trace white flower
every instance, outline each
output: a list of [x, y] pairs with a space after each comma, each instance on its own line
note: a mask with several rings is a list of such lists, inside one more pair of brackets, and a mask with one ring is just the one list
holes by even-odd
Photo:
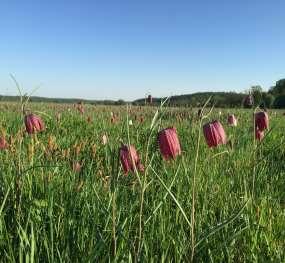
[[107, 134], [106, 136], [105, 133], [102, 137], [102, 144], [105, 145], [107, 144], [108, 140]]

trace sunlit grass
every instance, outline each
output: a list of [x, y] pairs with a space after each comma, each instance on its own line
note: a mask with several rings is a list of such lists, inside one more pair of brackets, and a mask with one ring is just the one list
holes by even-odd
[[[191, 241], [192, 184], [196, 157], [198, 136], [200, 127], [196, 109], [164, 107], [152, 124], [157, 107], [121, 107], [85, 106], [86, 110], [82, 116], [72, 105], [40, 104], [29, 104], [31, 110], [47, 113], [42, 115], [47, 127], [46, 131], [35, 136], [29, 136], [25, 133], [19, 104], [1, 103], [0, 128], [5, 131], [10, 147], [0, 153], [0, 257], [3, 262], [67, 262], [141, 261], [148, 262], [190, 261], [193, 247]], [[194, 262], [285, 262], [285, 141], [284, 137], [285, 119], [281, 111], [270, 111], [270, 131], [261, 144], [253, 141], [252, 110], [226, 109], [219, 116], [219, 109], [214, 109], [208, 120], [220, 119], [234, 147], [222, 146], [215, 149], [208, 149], [202, 134], [196, 165], [195, 199], [195, 237]], [[176, 126], [183, 154], [173, 161], [164, 161], [159, 152], [156, 141], [158, 131], [169, 126]], [[121, 142], [134, 144], [146, 168], [146, 172], [125, 176], [118, 160], [118, 150]], [[238, 118], [238, 127], [227, 126], [227, 113], [234, 113]], [[81, 171], [74, 171], [73, 162], [79, 162], [82, 166]], [[108, 137], [108, 144], [102, 145], [102, 137], [105, 133]], [[116, 123], [111, 123], [111, 111], [116, 115]], [[55, 118], [59, 112], [61, 116], [60, 122]], [[128, 125], [130, 118], [134, 125]]]

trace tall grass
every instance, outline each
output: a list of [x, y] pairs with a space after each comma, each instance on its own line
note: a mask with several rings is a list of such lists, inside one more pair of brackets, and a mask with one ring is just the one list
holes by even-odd
[[[0, 152], [0, 262], [155, 262], [183, 261], [206, 262], [285, 262], [285, 141], [284, 137], [285, 119], [281, 112], [270, 112], [270, 131], [261, 144], [253, 141], [252, 110], [222, 110], [222, 116], [216, 108], [208, 115], [209, 119], [220, 119], [234, 147], [222, 146], [216, 149], [208, 149], [201, 132], [201, 125], [208, 119], [198, 120], [196, 110], [187, 108], [121, 107], [86, 106], [86, 113], [82, 116], [71, 105], [41, 104], [30, 104], [31, 110], [47, 113], [43, 116], [48, 130], [35, 136], [28, 136], [24, 133], [20, 107], [11, 103], [1, 103], [0, 120], [1, 129], [6, 131], [10, 148]], [[156, 144], [157, 131], [166, 126], [176, 126], [183, 152], [176, 160], [167, 162], [162, 159]], [[118, 159], [118, 151], [121, 141], [136, 147], [145, 166], [145, 172], [124, 175]], [[228, 127], [226, 123], [228, 113], [233, 113], [239, 117], [238, 127]], [[119, 115], [119, 120], [114, 124], [110, 122], [110, 111]], [[81, 172], [77, 172], [72, 169], [73, 161], [82, 164]], [[101, 144], [101, 137], [105, 132], [109, 140], [107, 145]], [[55, 115], [60, 112], [62, 116], [60, 122], [56, 121]], [[87, 116], [91, 116], [91, 123], [86, 122]], [[133, 125], [128, 124], [129, 119], [133, 120]], [[139, 122], [142, 115], [145, 122]]]

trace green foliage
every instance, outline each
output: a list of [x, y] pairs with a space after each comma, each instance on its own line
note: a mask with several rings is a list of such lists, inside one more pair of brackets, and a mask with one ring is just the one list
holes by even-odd
[[[221, 108], [239, 108], [243, 106], [244, 98], [248, 95], [244, 93], [228, 92], [197, 92], [199, 93], [187, 94], [183, 95], [171, 96], [168, 101], [167, 105], [171, 107], [201, 107], [209, 97], [212, 97], [210, 105]], [[261, 86], [257, 85], [251, 87], [249, 91], [253, 98], [254, 104], [255, 107], [259, 106], [263, 106], [267, 108], [271, 108], [273, 106], [277, 108], [285, 107], [282, 102], [282, 98], [277, 97], [285, 95], [285, 79], [282, 79], [276, 82], [276, 86], [270, 88], [268, 92], [263, 92]], [[30, 102], [37, 102], [70, 103], [77, 103], [79, 100], [86, 104], [99, 105], [124, 105], [129, 103], [121, 99], [116, 101], [108, 100], [104, 100], [100, 101], [96, 100], [68, 99], [56, 98], [31, 97]], [[19, 96], [0, 96], [0, 101], [8, 101], [12, 102], [19, 101]], [[146, 105], [146, 98], [134, 100], [131, 104], [139, 106]], [[153, 98], [152, 106], [158, 106], [167, 98]]]
[[127, 103], [125, 101], [120, 99], [121, 100], [119, 100], [115, 102], [114, 101], [114, 105], [124, 105]]
[[279, 95], [279, 97], [278, 95], [274, 101], [274, 108], [285, 108], [285, 95]]
[[251, 89], [251, 93], [253, 97], [254, 101], [254, 105], [257, 106], [259, 106], [262, 102], [262, 87], [258, 85], [256, 86], [252, 86]]
[[[224, 107], [230, 108], [241, 107], [242, 102], [245, 95], [241, 93], [229, 92], [203, 92], [199, 93], [175, 96], [170, 97], [168, 105], [171, 106], [197, 107], [201, 107], [206, 102], [209, 97], [212, 97], [211, 104], [217, 107], [226, 108]], [[159, 105], [161, 101], [166, 98], [153, 98], [153, 105]], [[144, 105], [146, 100], [140, 99], [133, 102], [134, 105]]]
[[275, 96], [278, 96], [285, 95], [285, 79], [280, 79], [282, 80], [277, 81], [275, 86], [271, 87], [269, 91], [269, 93], [270, 93]]
[[284, 98], [285, 94], [285, 79], [280, 79], [282, 80], [277, 81], [275, 86], [271, 87], [269, 91], [269, 94], [273, 95], [275, 98], [274, 103], [273, 103], [275, 108], [284, 108], [285, 106]]
[[275, 98], [274, 97], [272, 94], [263, 92], [262, 95], [262, 100], [264, 104], [265, 107], [268, 108], [272, 108]]
[[[122, 100], [115, 101], [111, 100], [90, 100], [75, 98], [53, 98], [39, 97], [33, 96], [31, 97], [30, 98], [30, 102], [37, 102], [54, 103], [63, 104], [61, 103], [73, 104], [77, 103], [80, 101], [87, 104], [100, 105], [124, 105], [126, 102]], [[7, 102], [16, 102], [20, 100], [20, 97], [18, 96], [6, 96], [0, 95], [0, 101]]]
[[[0, 103], [0, 125], [10, 145], [9, 149], [0, 151], [0, 262], [189, 262], [191, 250], [191, 240], [192, 186], [200, 125], [197, 115], [197, 109], [185, 108], [163, 108], [163, 117], [154, 107], [98, 106], [86, 105], [85, 115], [65, 104], [32, 104], [28, 107], [35, 112], [39, 111], [47, 113], [43, 117], [47, 127], [46, 131], [35, 136], [23, 135], [23, 125], [19, 110], [19, 105], [11, 103]], [[214, 109], [208, 119], [219, 119], [223, 124], [232, 147], [226, 145], [209, 150], [202, 136], [198, 153], [195, 190], [196, 194], [195, 225], [195, 262], [285, 262], [285, 195], [284, 188], [285, 182], [284, 117], [280, 111], [269, 111], [271, 132], [267, 131], [261, 144], [253, 140], [252, 110], [236, 109]], [[175, 161], [163, 161], [157, 148], [157, 131], [171, 125], [177, 128], [183, 152]], [[118, 149], [121, 141], [128, 143], [128, 138], [137, 149], [146, 169], [146, 174], [124, 174], [118, 160]], [[238, 119], [238, 127], [226, 126], [228, 113], [235, 114]], [[141, 248], [138, 254], [139, 222], [142, 222]], [[79, 172], [74, 171], [72, 165], [75, 160], [83, 165]], [[109, 136], [107, 146], [101, 143], [102, 134]], [[116, 115], [117, 123], [110, 123], [110, 111]], [[145, 180], [145, 191], [142, 199], [140, 181]], [[133, 125], [127, 128], [127, 111], [128, 119], [133, 119]], [[62, 116], [59, 122], [55, 117], [59, 112]], [[86, 122], [86, 116], [91, 116], [92, 122]], [[140, 115], [144, 117], [143, 123], [139, 119]], [[216, 97], [217, 102], [222, 98]]]

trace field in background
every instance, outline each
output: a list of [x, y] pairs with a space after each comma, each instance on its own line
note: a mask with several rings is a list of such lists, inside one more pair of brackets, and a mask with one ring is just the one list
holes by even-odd
[[[156, 114], [157, 107], [110, 107], [85, 105], [85, 114], [80, 114], [72, 105], [42, 104], [30, 104], [29, 108], [42, 117], [46, 124], [46, 131], [35, 136], [28, 136], [25, 132], [19, 104], [0, 103], [0, 120], [1, 133], [5, 133], [10, 145], [9, 149], [0, 151], [0, 262], [77, 262], [138, 261], [149, 262], [190, 261], [193, 250], [195, 262], [285, 262], [285, 117], [281, 111], [270, 111], [270, 129], [262, 143], [254, 141], [252, 116], [253, 110], [221, 109], [214, 109], [207, 120], [220, 119], [232, 144], [214, 149], [208, 148], [201, 132], [200, 147], [197, 152], [200, 128], [196, 109], [176, 108], [164, 108]], [[176, 126], [183, 152], [176, 160], [168, 162], [163, 160], [159, 152], [156, 141], [158, 131], [169, 126]], [[145, 173], [124, 175], [118, 159], [118, 150], [122, 142], [136, 146], [145, 167]], [[238, 127], [227, 126], [227, 113], [234, 113], [238, 118]], [[192, 219], [192, 198], [193, 182], [195, 201], [195, 225]], [[106, 133], [109, 142], [104, 146], [101, 138]], [[191, 229], [194, 225], [194, 249]]]

